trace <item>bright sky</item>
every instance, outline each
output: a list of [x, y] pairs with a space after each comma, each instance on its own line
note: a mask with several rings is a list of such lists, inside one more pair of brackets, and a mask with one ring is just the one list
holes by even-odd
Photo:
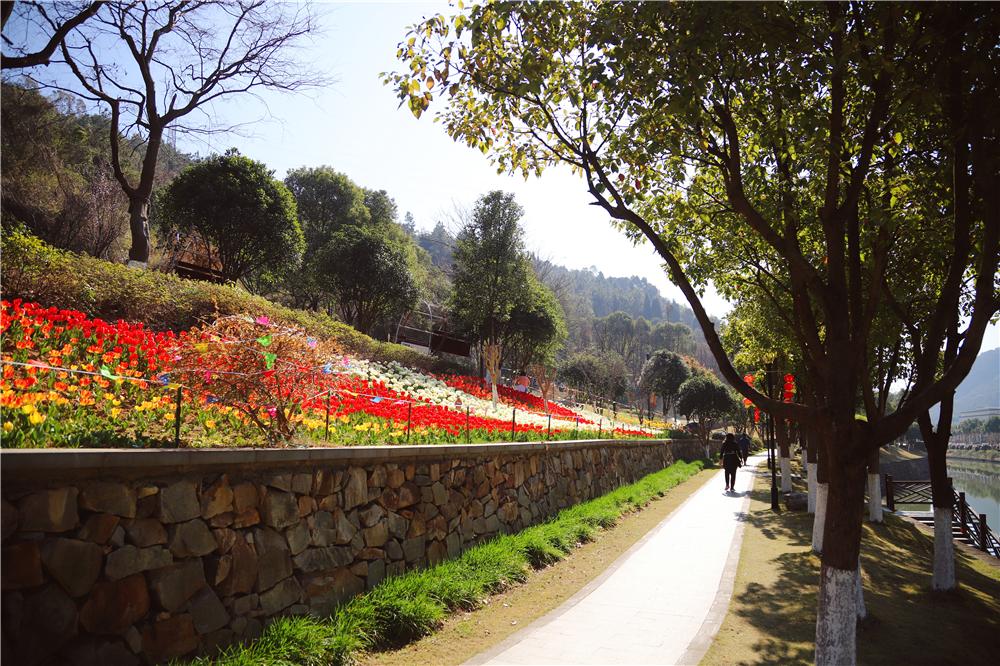
[[[446, 220], [457, 204], [469, 208], [480, 195], [495, 188], [513, 192], [526, 212], [523, 221], [529, 251], [570, 268], [596, 267], [607, 276], [642, 276], [655, 284], [666, 297], [686, 304], [682, 293], [670, 283], [650, 246], [635, 247], [609, 224], [607, 216], [590, 204], [584, 184], [566, 169], [555, 169], [531, 180], [498, 175], [483, 153], [452, 141], [428, 113], [417, 121], [406, 107], [400, 109], [393, 90], [380, 83], [379, 74], [399, 67], [394, 54], [408, 26], [433, 13], [449, 11], [447, 3], [327, 3], [319, 7], [325, 31], [310, 51], [314, 66], [335, 78], [331, 85], [304, 95], [270, 94], [264, 95], [271, 120], [251, 126], [252, 136], [212, 136], [210, 151], [221, 152], [234, 145], [246, 156], [265, 162], [282, 178], [288, 169], [303, 166], [330, 165], [366, 188], [385, 189], [397, 202], [401, 215], [411, 211], [419, 228], [430, 229], [440, 219]], [[265, 109], [242, 102], [217, 109], [225, 121], [250, 120], [262, 114]], [[721, 317], [730, 309], [725, 300], [711, 292], [704, 301], [710, 314]]]

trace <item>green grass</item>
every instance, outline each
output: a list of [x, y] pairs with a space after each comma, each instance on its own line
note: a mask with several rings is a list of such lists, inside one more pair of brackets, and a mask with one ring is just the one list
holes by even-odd
[[562, 559], [579, 543], [592, 540], [599, 530], [613, 526], [623, 514], [636, 510], [703, 469], [705, 463], [697, 461], [690, 463], [680, 462], [599, 497], [564, 510], [549, 522], [528, 528], [516, 534], [500, 536], [470, 549], [457, 558], [430, 568], [387, 579], [366, 594], [356, 597], [324, 620], [307, 617], [282, 618], [269, 625], [260, 638], [250, 644], [232, 646], [215, 658], [201, 658], [191, 663], [198, 666], [213, 664], [232, 666], [259, 664], [278, 666], [289, 664], [346, 664], [356, 652], [401, 645], [434, 631], [448, 614], [457, 610], [471, 610], [480, 606], [487, 597], [525, 580], [531, 568], [540, 568]]
[[184, 330], [220, 315], [248, 313], [267, 316], [275, 321], [298, 326], [314, 335], [333, 338], [347, 351], [372, 360], [397, 361], [405, 365], [426, 370], [443, 371], [456, 369], [445, 361], [400, 345], [376, 340], [323, 313], [285, 307], [232, 285], [222, 285], [187, 279], [156, 270], [138, 270], [85, 255], [54, 248], [21, 229], [4, 226], [2, 236], [2, 262], [0, 269], [3, 298], [10, 300], [17, 298], [66, 309], [75, 309], [108, 321], [124, 320], [142, 322], [154, 330]]

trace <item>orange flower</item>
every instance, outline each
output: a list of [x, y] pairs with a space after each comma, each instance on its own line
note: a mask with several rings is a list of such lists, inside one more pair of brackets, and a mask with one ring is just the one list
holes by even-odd
[[38, 381], [33, 377], [27, 377], [25, 378], [19, 378], [14, 381], [15, 388], [23, 390], [28, 389], [35, 385]]
[[92, 391], [80, 391], [79, 398], [79, 405], [83, 406], [94, 405], [95, 402]]
[[60, 381], [56, 381], [54, 384], [54, 388], [59, 391], [66, 391], [69, 387], [67, 386], [69, 385], [64, 382]]

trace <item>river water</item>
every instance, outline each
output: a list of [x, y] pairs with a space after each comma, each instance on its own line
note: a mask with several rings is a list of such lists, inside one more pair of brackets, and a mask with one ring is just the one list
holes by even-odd
[[995, 533], [1000, 533], [1000, 462], [949, 459], [947, 465], [949, 474], [952, 478], [956, 491], [965, 492], [966, 500], [976, 514], [986, 514], [988, 526]]

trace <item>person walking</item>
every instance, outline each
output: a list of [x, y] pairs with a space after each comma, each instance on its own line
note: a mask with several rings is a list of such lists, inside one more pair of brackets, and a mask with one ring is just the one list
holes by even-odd
[[737, 440], [739, 450], [743, 465], [746, 465], [748, 460], [750, 450], [751, 440], [745, 431], [742, 431]]
[[531, 378], [527, 374], [525, 370], [521, 369], [515, 380], [515, 390], [519, 392], [525, 393], [529, 392], [531, 382]]
[[726, 485], [726, 492], [734, 490], [736, 470], [742, 466], [742, 457], [734, 436], [732, 433], [727, 433], [720, 450], [720, 458], [724, 469]]

